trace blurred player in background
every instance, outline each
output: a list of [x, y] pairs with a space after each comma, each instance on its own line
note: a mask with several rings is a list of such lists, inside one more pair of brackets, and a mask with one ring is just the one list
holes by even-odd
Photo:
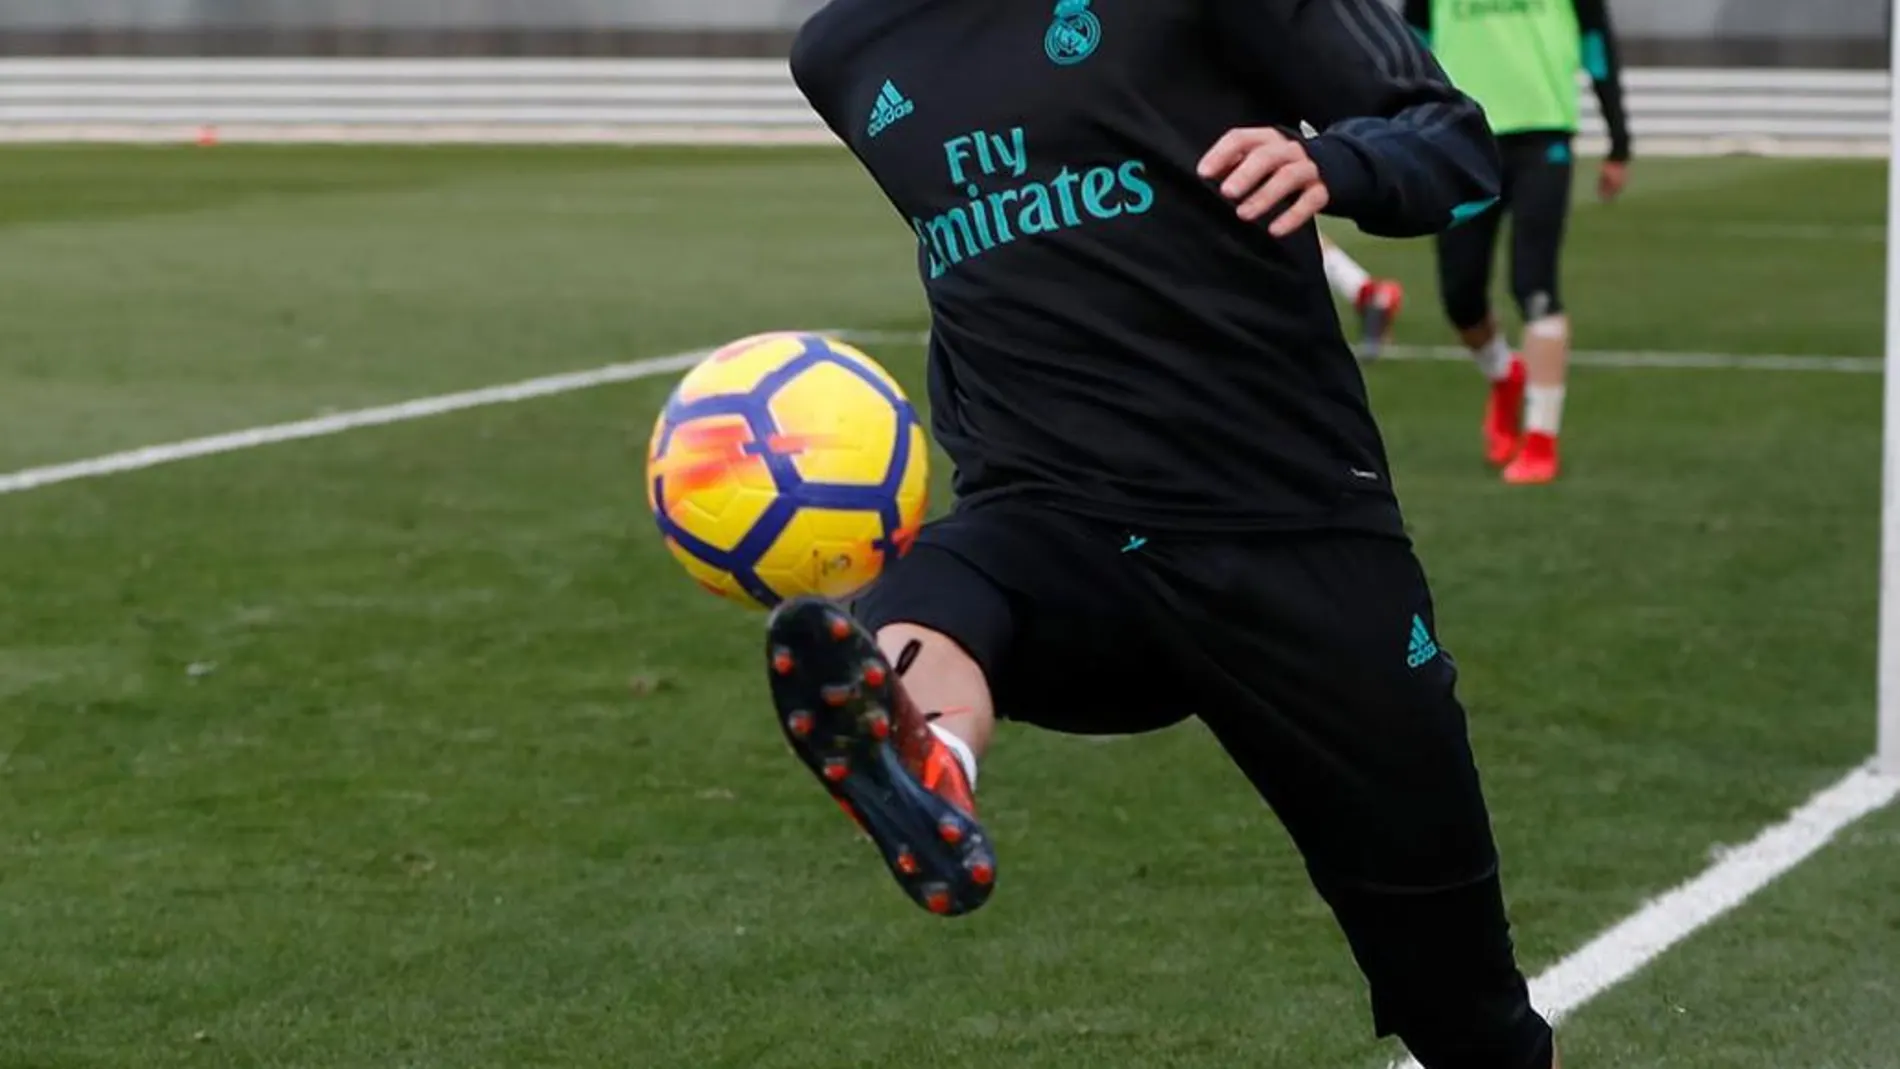
[[[1573, 172], [1572, 141], [1579, 125], [1578, 69], [1590, 74], [1610, 134], [1610, 152], [1599, 173], [1598, 194], [1607, 203], [1625, 187], [1631, 149], [1617, 53], [1606, 0], [1541, 0], [1537, 3], [1509, 3], [1496, 0], [1405, 0], [1405, 15], [1455, 83], [1484, 107], [1503, 154], [1505, 173], [1501, 202], [1438, 238], [1439, 275], [1446, 313], [1492, 385], [1484, 421], [1486, 457], [1513, 484], [1546, 483], [1559, 475], [1558, 437], [1562, 418], [1571, 329], [1559, 291], [1560, 262]], [[1521, 359], [1507, 344], [1489, 302], [1491, 267], [1501, 223], [1507, 210], [1512, 215], [1511, 288], [1526, 325]]]
[[1391, 336], [1392, 328], [1403, 305], [1404, 293], [1402, 286], [1395, 280], [1374, 277], [1347, 253], [1322, 234], [1320, 240], [1323, 267], [1330, 286], [1338, 297], [1352, 306], [1358, 316], [1361, 336], [1358, 351], [1362, 359], [1371, 360], [1379, 357]]

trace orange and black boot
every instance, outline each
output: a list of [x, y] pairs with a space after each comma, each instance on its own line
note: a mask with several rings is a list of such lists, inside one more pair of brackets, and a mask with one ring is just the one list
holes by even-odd
[[987, 901], [996, 881], [996, 860], [988, 836], [977, 819], [969, 778], [954, 753], [931, 730], [925, 715], [906, 695], [897, 672], [878, 648], [874, 639], [841, 608], [820, 598], [798, 598], [780, 605], [769, 618], [766, 652], [771, 691], [783, 731], [794, 752], [873, 841], [899, 884], [917, 903], [934, 914], [949, 916], [971, 912]]
[[1359, 355], [1362, 360], [1370, 361], [1378, 359], [1391, 339], [1395, 323], [1404, 304], [1404, 291], [1400, 282], [1384, 279], [1371, 279], [1364, 284], [1353, 305], [1360, 318], [1361, 336]]

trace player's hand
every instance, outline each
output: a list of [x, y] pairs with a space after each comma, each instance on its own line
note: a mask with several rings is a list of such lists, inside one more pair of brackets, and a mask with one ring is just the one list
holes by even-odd
[[1604, 161], [1600, 168], [1598, 184], [1598, 195], [1600, 200], [1606, 203], [1616, 201], [1628, 184], [1628, 163], [1623, 161]]
[[1302, 143], [1273, 128], [1240, 128], [1228, 132], [1205, 155], [1197, 168], [1202, 179], [1219, 181], [1222, 195], [1236, 204], [1236, 213], [1243, 221], [1256, 222], [1284, 203], [1286, 208], [1267, 227], [1274, 237], [1286, 237], [1310, 223], [1330, 202], [1330, 193]]

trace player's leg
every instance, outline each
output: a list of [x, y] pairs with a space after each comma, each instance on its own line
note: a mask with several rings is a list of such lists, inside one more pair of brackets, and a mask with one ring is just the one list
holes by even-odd
[[1193, 685], [1210, 729], [1281, 818], [1301, 850], [1314, 882], [1333, 910], [1369, 984], [1377, 1030], [1401, 1038], [1428, 1069], [1546, 1069], [1555, 1063], [1551, 1030], [1530, 1005], [1527, 984], [1515, 961], [1489, 819], [1455, 687], [1456, 667], [1438, 644], [1429, 590], [1409, 546], [1401, 540], [1358, 535], [1310, 535], [1241, 544], [1151, 547], [1180, 596], [1182, 633], [1171, 642], [1176, 673]]
[[[772, 697], [783, 732], [794, 751], [876, 845], [894, 878], [915, 901], [936, 914], [953, 915], [976, 909], [986, 901], [996, 878], [996, 861], [987, 833], [977, 819], [974, 798], [977, 750], [966, 737], [930, 721], [935, 702], [952, 703], [969, 738], [987, 737], [991, 705], [982, 670], [962, 647], [937, 627], [884, 628], [875, 636], [843, 607], [822, 599], [797, 599], [776, 608], [768, 624], [766, 650]], [[981, 589], [951, 587], [957, 596], [937, 599], [936, 609], [950, 630], [964, 631], [976, 644], [992, 640], [985, 614], [994, 610]], [[955, 564], [933, 551], [924, 551], [910, 567], [892, 570], [915, 582], [936, 584]]]
[[957, 755], [974, 788], [976, 761], [986, 753], [994, 733], [996, 716], [988, 680], [982, 665], [947, 634], [912, 622], [897, 622], [877, 629], [876, 642], [887, 659], [901, 667], [900, 675], [909, 696], [926, 714], [935, 735]]
[[1443, 311], [1490, 385], [1483, 426], [1486, 459], [1493, 465], [1506, 465], [1518, 451], [1526, 370], [1506, 341], [1490, 305], [1491, 268], [1504, 210], [1499, 204], [1439, 236], [1436, 245]]
[[1359, 353], [1363, 359], [1376, 359], [1389, 341], [1394, 324], [1403, 305], [1404, 295], [1403, 287], [1396, 280], [1375, 278], [1345, 251], [1322, 234], [1320, 238], [1323, 265], [1330, 288], [1342, 300], [1350, 304], [1358, 315], [1360, 330]]
[[1520, 456], [1503, 472], [1506, 481], [1519, 484], [1551, 482], [1559, 473], [1558, 436], [1561, 428], [1571, 337], [1570, 322], [1560, 298], [1560, 269], [1574, 167], [1569, 136], [1552, 134], [1527, 147], [1526, 159], [1515, 168], [1516, 183], [1513, 210], [1512, 289], [1526, 323], [1524, 355], [1528, 370], [1526, 436]]
[[1145, 670], [1145, 640], [1126, 634], [1131, 599], [1143, 595], [1120, 552], [1127, 535], [1020, 505], [963, 511], [926, 527], [916, 546], [848, 610], [822, 601], [790, 603], [773, 614], [767, 645], [774, 702], [792, 748], [874, 842], [900, 887], [932, 912], [955, 914], [975, 909], [987, 899], [997, 877], [993, 844], [976, 818], [977, 771], [1000, 716], [1085, 733], [1126, 733], [1162, 727], [1186, 715], [1162, 711], [1165, 688]]

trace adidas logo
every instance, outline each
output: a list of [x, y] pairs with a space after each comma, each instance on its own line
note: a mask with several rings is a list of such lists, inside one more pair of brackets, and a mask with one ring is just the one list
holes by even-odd
[[886, 80], [871, 113], [868, 128], [868, 136], [875, 139], [888, 128], [914, 112], [915, 106], [913, 102], [904, 97], [891, 81]]
[[1407, 666], [1414, 670], [1421, 668], [1439, 655], [1439, 648], [1422, 617], [1415, 615], [1413, 621], [1407, 659]]

